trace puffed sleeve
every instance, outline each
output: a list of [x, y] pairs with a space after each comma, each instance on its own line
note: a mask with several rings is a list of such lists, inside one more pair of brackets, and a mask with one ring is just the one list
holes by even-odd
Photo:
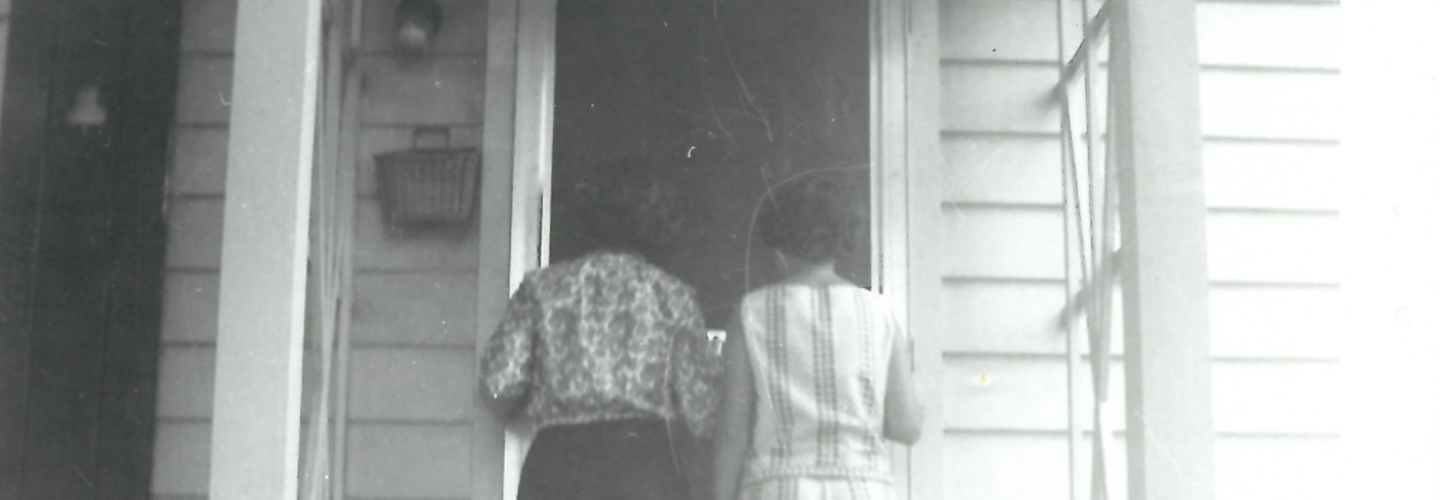
[[708, 436], [712, 427], [712, 421], [719, 404], [718, 387], [723, 370], [722, 359], [710, 350], [702, 313], [690, 289], [682, 286], [674, 288], [667, 298], [671, 305], [674, 326], [671, 371], [670, 378], [681, 415], [692, 432], [699, 436]]
[[534, 337], [537, 329], [541, 312], [530, 280], [525, 280], [511, 299], [502, 321], [488, 341], [482, 360], [482, 381], [491, 396], [498, 399], [517, 398], [525, 394], [531, 383], [531, 368]]

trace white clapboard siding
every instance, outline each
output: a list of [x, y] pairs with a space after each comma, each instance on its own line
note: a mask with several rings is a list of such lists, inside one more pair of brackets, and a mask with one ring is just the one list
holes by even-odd
[[1066, 337], [1061, 315], [1065, 307], [1065, 286], [1062, 280], [1036, 281], [1016, 281], [948, 279], [943, 284], [946, 325], [943, 344], [946, 352], [1033, 353], [1059, 354], [1065, 351]]
[[354, 257], [355, 265], [358, 271], [473, 271], [478, 267], [478, 257], [477, 240], [472, 233], [462, 238], [401, 238], [388, 234], [384, 224], [379, 200], [374, 198], [357, 199]]
[[970, 131], [1008, 133], [1055, 133], [1059, 131], [1059, 109], [1053, 93], [1058, 78], [1056, 67], [1043, 65], [976, 64], [972, 63], [942, 63], [940, 69], [940, 91], [945, 98], [940, 104], [940, 116], [942, 131]]
[[157, 419], [208, 419], [212, 414], [215, 373], [215, 349], [213, 345], [196, 346], [162, 346], [160, 353], [157, 415]]
[[208, 54], [198, 55], [185, 54], [181, 57], [180, 62], [176, 116], [176, 123], [183, 125], [215, 125], [228, 123], [230, 114], [231, 90], [233, 67], [233, 58], [228, 56], [217, 56]]
[[[940, 345], [946, 353], [1021, 354], [1046, 354], [1057, 355], [1065, 353], [1067, 336], [1062, 313], [1065, 309], [1065, 284], [1059, 279], [1036, 280], [996, 278], [965, 278], [953, 277], [944, 279], [942, 285], [943, 331]], [[1111, 307], [1111, 355], [1123, 354], [1123, 298], [1116, 282]], [[1077, 301], [1074, 306], [1082, 312], [1076, 321], [1084, 321], [1083, 310], [1088, 306]], [[1089, 348], [1086, 342], [1080, 351], [1088, 355]]]
[[191, 270], [219, 270], [220, 261], [224, 204], [223, 199], [213, 198], [180, 198], [170, 200], [168, 208], [168, 239], [166, 257], [167, 267]]
[[1207, 136], [1302, 140], [1333, 140], [1339, 138], [1342, 111], [1339, 101], [1341, 81], [1338, 74], [1299, 72], [1263, 72], [1221, 69], [1202, 71], [1200, 91], [1202, 132]]
[[468, 422], [454, 424], [412, 425], [352, 423], [348, 433], [347, 494], [353, 497], [405, 499], [461, 499], [470, 497], [471, 445], [472, 425]]
[[1202, 70], [1201, 91], [1206, 199], [1211, 211], [1208, 219], [1211, 341], [1214, 424], [1219, 435], [1215, 445], [1215, 495], [1222, 500], [1277, 498], [1335, 498], [1340, 476], [1339, 435], [1343, 410], [1334, 388], [1340, 386], [1341, 310], [1339, 283], [1342, 270], [1338, 210], [1341, 194], [1339, 87], [1340, 8], [1335, 2], [1216, 2], [1200, 2], [1197, 10]]
[[1335, 214], [1245, 213], [1213, 212], [1208, 217], [1209, 274], [1212, 281], [1274, 283], [1337, 283], [1340, 275], [1340, 218]]
[[1260, 286], [1217, 284], [1212, 286], [1210, 294], [1210, 322], [1212, 354], [1219, 357], [1264, 358], [1337, 359], [1342, 351], [1344, 328], [1343, 314], [1346, 310], [1338, 287], [1326, 286]]
[[[1197, 26], [1201, 35], [1199, 54], [1202, 63], [1213, 66], [1255, 66], [1304, 69], [1338, 67], [1341, 53], [1341, 19], [1333, 1], [1257, 2], [1233, 1], [1202, 1], [1197, 4]], [[941, 34], [940, 49], [942, 58], [1054, 63], [1056, 55], [1055, 3], [1043, 0], [958, 0], [939, 3]], [[1079, 37], [1078, 1], [1067, 14], [1075, 25], [1067, 29], [1066, 55], [1073, 54]], [[1093, 1], [1092, 11], [1104, 2]], [[1102, 44], [1100, 56], [1108, 56]]]
[[1067, 427], [1066, 373], [1064, 357], [948, 356], [945, 363], [945, 390], [948, 396], [943, 417], [947, 431], [1064, 431]]
[[156, 495], [204, 495], [208, 492], [210, 467], [211, 425], [208, 421], [174, 421], [158, 420], [155, 432], [154, 466], [151, 491]]
[[[211, 423], [207, 421], [181, 420], [170, 421], [159, 420], [155, 430], [154, 466], [151, 478], [151, 497], [157, 499], [192, 500], [202, 500], [208, 497], [211, 456]], [[303, 422], [300, 427], [301, 436], [306, 435], [309, 426]]]
[[475, 375], [475, 354], [473, 349], [445, 349], [387, 348], [356, 348], [351, 355], [350, 418], [358, 420], [437, 422], [468, 422], [473, 416], [477, 383]]
[[[1069, 498], [1067, 437], [1062, 433], [947, 433], [944, 437], [948, 452], [946, 467], [947, 498], [968, 499], [1048, 500]], [[1123, 465], [1125, 458], [1123, 439], [1115, 439], [1110, 463]], [[1110, 498], [1125, 498], [1125, 483], [1119, 480]], [[1080, 464], [1080, 477], [1088, 479], [1091, 475], [1088, 461]], [[1089, 435], [1083, 443], [1083, 456], [1090, 456]]]
[[[216, 353], [214, 344], [162, 344], [159, 363], [157, 400], [157, 419], [164, 421], [207, 421], [213, 416], [215, 364]], [[307, 378], [312, 376], [319, 371], [311, 371], [318, 365], [320, 352], [308, 344], [302, 353]], [[314, 409], [309, 392], [304, 394], [301, 410], [301, 419], [308, 419]], [[314, 387], [306, 386], [306, 392]]]
[[[1304, 470], [1333, 471], [1338, 420], [1332, 389], [1338, 382], [1338, 208], [1341, 168], [1338, 162], [1338, 6], [1332, 1], [1266, 2], [1201, 1], [1197, 6], [1200, 36], [1202, 120], [1209, 237], [1214, 406], [1217, 434], [1216, 497], [1227, 500], [1323, 495], [1334, 490], [1326, 481], [1308, 480]], [[912, 231], [945, 246], [934, 264], [945, 313], [941, 342], [946, 359], [944, 381], [947, 496], [957, 498], [1061, 498], [1068, 494], [1064, 304], [1064, 282], [1058, 104], [1054, 100], [1056, 41], [1054, 2], [1020, 0], [952, 0], [939, 2], [942, 167], [918, 166], [920, 182], [942, 182], [940, 211], [914, 217]], [[1111, 365], [1112, 424], [1123, 430], [1123, 366]], [[1121, 446], [1111, 464], [1124, 464]]]
[[939, 2], [940, 28], [940, 54], [942, 58], [1008, 61], [1023, 61], [1054, 62], [1057, 54], [1055, 17], [1056, 7], [1054, 1], [1014, 0], [965, 0]]
[[[952, 459], [947, 465], [948, 492], [955, 498], [1052, 499], [1068, 496], [1067, 442], [1063, 433], [978, 433], [958, 432], [945, 435]], [[1334, 498], [1345, 473], [1339, 469], [1341, 448], [1339, 440], [1330, 438], [1256, 437], [1221, 435], [1215, 443], [1215, 499], [1220, 500], [1258, 500], [1280, 498]], [[1124, 436], [1112, 438], [1110, 463], [1122, 467], [1117, 476], [1123, 477], [1126, 453]], [[1112, 481], [1111, 498], [1125, 498], [1126, 482]], [[1090, 463], [1081, 463], [1080, 477], [1090, 478]], [[1085, 435], [1083, 456], [1090, 456], [1090, 437]]]
[[171, 343], [208, 343], [215, 341], [218, 310], [218, 288], [219, 276], [218, 271], [189, 272], [183, 271], [167, 271], [165, 278], [161, 333], [162, 342]]
[[1206, 1], [1197, 4], [1197, 26], [1200, 38], [1199, 56], [1202, 63], [1210, 65], [1245, 66], [1260, 66], [1276, 68], [1338, 68], [1342, 56], [1340, 30], [1341, 19], [1339, 10], [1332, 2], [1240, 2]]
[[1220, 360], [1212, 364], [1214, 426], [1217, 432], [1228, 433], [1270, 435], [1335, 435], [1340, 431], [1341, 408], [1334, 388], [1341, 386], [1340, 367], [1337, 362], [1325, 361]]
[[475, 353], [478, 249], [475, 231], [456, 237], [403, 237], [386, 231], [376, 185], [374, 155], [410, 148], [415, 127], [450, 126], [451, 147], [478, 146], [483, 84], [486, 3], [457, 0], [441, 0], [446, 18], [431, 56], [421, 61], [401, 61], [394, 52], [391, 19], [397, 0], [364, 2], [362, 37], [360, 120], [357, 157], [353, 297], [349, 381], [346, 492], [351, 498], [428, 499], [470, 498], [472, 438], [477, 388]]
[[354, 277], [354, 295], [352, 341], [357, 346], [377, 345], [450, 346], [457, 348], [473, 348], [476, 340], [476, 323], [475, 308], [478, 286], [476, 275], [466, 273], [436, 272], [432, 273], [402, 273], [360, 274]]
[[1065, 303], [1058, 104], [1053, 91], [1057, 81], [1055, 3], [1025, 0], [944, 0], [939, 3], [939, 134], [943, 165], [918, 165], [914, 174], [920, 183], [940, 183], [938, 200], [927, 200], [911, 219], [912, 245], [941, 245], [932, 262], [910, 262], [935, 272], [919, 274], [940, 281], [939, 296], [921, 300], [944, 312], [937, 331], [913, 332], [937, 337], [944, 361], [939, 386], [921, 390], [922, 396], [940, 408], [945, 435], [929, 437], [944, 440], [943, 497], [985, 499], [1063, 498], [1068, 492], [1068, 454], [1063, 433], [1066, 422], [1063, 315]]
[[932, 240], [945, 246], [944, 260], [937, 276], [974, 276], [1043, 279], [1060, 279], [1064, 277], [1063, 246], [1063, 214], [1059, 208], [997, 207], [970, 207], [962, 205], [946, 205], [943, 210], [940, 226], [929, 229], [943, 235]]
[[181, 31], [181, 49], [188, 52], [208, 52], [212, 53], [233, 52], [237, 7], [237, 0], [186, 0], [183, 4]]
[[364, 79], [360, 118], [363, 124], [454, 125], [479, 125], [482, 118], [482, 112], [484, 58], [479, 55], [432, 57], [417, 61], [402, 62], [392, 57], [364, 57], [360, 62]]
[[1291, 210], [1333, 211], [1340, 206], [1342, 187], [1342, 168], [1338, 144], [1282, 142], [1209, 140], [1203, 145], [1203, 157], [1206, 181], [1205, 188], [1207, 203], [1210, 207]]
[[[466, 498], [469, 493], [470, 420], [474, 418], [474, 357], [476, 281], [476, 237], [399, 239], [385, 235], [375, 194], [372, 155], [409, 147], [414, 126], [461, 125], [451, 132], [454, 146], [474, 146], [477, 142], [485, 36], [485, 2], [445, 0], [446, 24], [438, 40], [439, 55], [419, 64], [402, 64], [392, 55], [390, 15], [397, 1], [364, 1], [363, 74], [361, 157], [357, 169], [360, 200], [356, 216], [355, 263], [363, 271], [355, 277], [354, 341], [358, 347], [351, 359], [349, 407], [353, 424], [348, 454], [350, 495], [363, 498]], [[214, 350], [232, 59], [236, 2], [232, 0], [190, 0], [184, 6], [181, 65], [167, 215], [169, 230], [157, 407], [156, 456], [152, 490], [156, 498], [199, 500], [207, 494], [209, 465], [210, 417], [213, 405]], [[314, 351], [307, 351], [307, 390], [313, 390]], [[307, 393], [301, 416], [313, 408]]]
[[1003, 434], [948, 434], [944, 436], [947, 451], [946, 474], [947, 498], [966, 499], [1047, 500], [1068, 498], [1068, 454], [1065, 436], [1059, 435]]
[[[1340, 425], [1334, 390], [1340, 383], [1338, 362], [1321, 361], [1222, 360], [1212, 366], [1215, 430], [1220, 433], [1272, 435], [1332, 435], [1339, 432]], [[1017, 356], [959, 355], [946, 358], [946, 394], [952, 397], [945, 406], [945, 427], [952, 430], [971, 431], [981, 430], [1062, 431], [1067, 428], [1066, 363], [1062, 356]], [[1110, 399], [1116, 412], [1110, 420], [1114, 429], [1124, 429], [1124, 367], [1116, 358], [1111, 367]], [[1080, 406], [1087, 409], [1093, 400], [1087, 391], [1080, 396]], [[1085, 387], [1091, 387], [1088, 366], [1081, 379]]]
[[170, 194], [182, 196], [216, 196], [224, 194], [225, 172], [227, 160], [229, 131], [227, 126], [178, 126], [173, 133], [174, 148], [169, 185]]
[[171, 148], [171, 167], [168, 182], [166, 268], [159, 357], [154, 460], [151, 487], [153, 497], [192, 500], [204, 499], [208, 493], [216, 334], [225, 170], [227, 157], [230, 88], [236, 2], [232, 0], [188, 0], [183, 4], [180, 71]]
[[1061, 156], [1059, 136], [1021, 137], [997, 135], [976, 135], [949, 134], [942, 136], [941, 144], [945, 159], [943, 177], [945, 200], [953, 202], [1038, 204], [1060, 205], [1062, 198], [1062, 179], [1058, 172]]
[[1215, 500], [1262, 500], [1284, 498], [1328, 499], [1342, 497], [1342, 483], [1345, 473], [1342, 469], [1341, 444], [1339, 439], [1329, 438], [1258, 437], [1222, 436], [1215, 442]]

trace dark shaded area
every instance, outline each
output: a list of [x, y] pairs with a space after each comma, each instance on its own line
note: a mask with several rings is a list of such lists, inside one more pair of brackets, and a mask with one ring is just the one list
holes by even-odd
[[[697, 288], [711, 328], [723, 328], [732, 305], [747, 289], [746, 247], [750, 244], [749, 289], [774, 281], [778, 273], [769, 251], [748, 236], [751, 216], [769, 186], [808, 170], [831, 169], [859, 184], [858, 193], [868, 192], [869, 126], [868, 3], [863, 1], [770, 0], [682, 1], [627, 0], [608, 2], [560, 0], [558, 13], [551, 261], [574, 257], [592, 247], [575, 215], [595, 164], [617, 158], [640, 155], [661, 168], [685, 193], [686, 224], [674, 253], [662, 256], [658, 263]], [[869, 226], [861, 227], [861, 249], [841, 262], [841, 273], [865, 287], [870, 282]], [[853, 200], [868, 211], [868, 198]]]
[[[180, 1], [117, 2], [106, 0], [16, 0], [13, 5], [0, 144], [0, 499], [43, 498], [147, 498], [151, 473], [164, 240], [163, 189], [178, 64]], [[83, 128], [67, 125], [65, 118], [80, 87], [97, 84], [109, 119], [103, 126]]]

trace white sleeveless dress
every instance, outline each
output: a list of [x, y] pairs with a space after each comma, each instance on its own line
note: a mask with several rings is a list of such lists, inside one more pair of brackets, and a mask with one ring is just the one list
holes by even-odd
[[892, 344], [904, 336], [896, 320], [880, 295], [849, 285], [822, 287], [778, 285], [750, 292], [741, 303], [740, 312], [757, 395], [754, 432], [747, 452], [740, 497], [744, 499], [773, 499], [794, 500], [825, 499], [883, 500], [891, 498], [891, 473], [888, 447], [882, 435], [885, 391]]

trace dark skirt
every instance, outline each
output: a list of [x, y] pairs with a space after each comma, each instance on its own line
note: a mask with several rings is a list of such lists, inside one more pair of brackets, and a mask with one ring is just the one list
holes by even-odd
[[684, 476], [679, 469], [664, 420], [628, 420], [548, 427], [538, 432], [525, 458], [519, 485], [518, 500], [680, 500], [688, 497]]

